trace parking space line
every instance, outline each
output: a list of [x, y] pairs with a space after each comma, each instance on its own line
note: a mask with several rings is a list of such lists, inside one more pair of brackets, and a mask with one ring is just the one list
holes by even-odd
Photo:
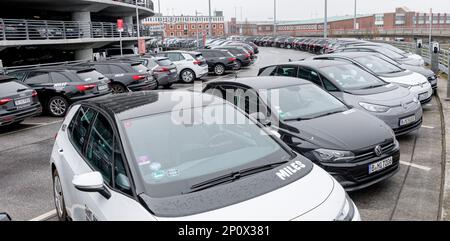
[[411, 163], [402, 161], [400, 161], [400, 164], [408, 166], [419, 169], [426, 171], [430, 171], [432, 168], [424, 166]]
[[47, 126], [58, 123], [62, 123], [64, 121], [62, 120], [58, 120], [60, 121], [56, 121], [43, 124], [39, 123], [24, 123], [30, 125], [36, 125], [31, 127], [15, 131], [6, 133], [0, 135], [0, 137], [14, 134], [25, 131], [38, 128], [41, 127]]
[[48, 212], [37, 217], [30, 220], [28, 221], [45, 221], [50, 219], [54, 217], [56, 217], [57, 213], [56, 214], [56, 209], [53, 210]]

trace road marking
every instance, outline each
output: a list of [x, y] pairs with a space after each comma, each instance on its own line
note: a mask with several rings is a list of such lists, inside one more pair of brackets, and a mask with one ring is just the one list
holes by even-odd
[[23, 124], [33, 125], [37, 125], [35, 126], [30, 127], [15, 131], [6, 133], [0, 135], [0, 137], [14, 134], [25, 131], [38, 128], [41, 127], [52, 125], [58, 123], [62, 123], [63, 121], [64, 120], [61, 120], [52, 122], [46, 123], [44, 123], [40, 125], [40, 123], [25, 123]]
[[435, 127], [430, 126], [422, 125], [422, 128], [430, 129], [434, 129]]
[[45, 221], [57, 216], [57, 214], [56, 209], [53, 210], [48, 212], [37, 217], [30, 220], [28, 221]]
[[433, 168], [431, 168], [424, 166], [411, 163], [402, 161], [400, 161], [400, 164], [412, 167], [426, 171], [429, 171]]

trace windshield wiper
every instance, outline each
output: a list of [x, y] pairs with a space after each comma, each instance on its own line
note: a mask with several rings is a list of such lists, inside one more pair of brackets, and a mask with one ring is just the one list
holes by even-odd
[[285, 122], [296, 121], [302, 121], [314, 119], [315, 118], [308, 118], [297, 117], [293, 118], [290, 118], [282, 120]]
[[284, 164], [290, 162], [288, 161], [281, 161], [283, 162], [272, 163], [254, 167], [235, 172], [214, 178], [191, 186], [190, 191], [181, 193], [183, 194], [187, 194], [201, 191], [216, 186], [227, 183], [230, 183], [240, 179], [244, 177], [267, 171]]
[[338, 110], [338, 111], [329, 112], [318, 116], [314, 118], [318, 118], [327, 116], [343, 112], [342, 110]]
[[370, 89], [377, 88], [385, 85], [372, 85], [364, 88], [361, 89]]

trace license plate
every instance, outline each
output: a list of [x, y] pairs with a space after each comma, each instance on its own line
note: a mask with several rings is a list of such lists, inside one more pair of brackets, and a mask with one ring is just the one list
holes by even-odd
[[99, 85], [98, 88], [99, 91], [102, 91], [107, 89], [109, 87], [106, 85]]
[[403, 119], [400, 119], [400, 126], [404, 126], [415, 122], [416, 121], [416, 117], [415, 116], [411, 116]]
[[18, 106], [26, 105], [27, 104], [31, 103], [31, 98], [26, 98], [24, 99], [20, 99], [15, 101], [15, 105]]
[[424, 100], [428, 98], [428, 92], [423, 93], [419, 94], [419, 98], [418, 96], [419, 100], [420, 101]]
[[381, 171], [387, 168], [388, 167], [393, 165], [393, 157], [389, 157], [389, 158], [383, 160], [369, 165], [369, 174], [370, 174]]
[[174, 73], [178, 71], [175, 69], [171, 69], [170, 72], [173, 73]]

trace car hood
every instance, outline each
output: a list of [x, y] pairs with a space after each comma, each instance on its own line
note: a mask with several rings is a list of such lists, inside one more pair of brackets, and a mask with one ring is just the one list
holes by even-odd
[[359, 104], [359, 102], [366, 102], [366, 103], [382, 105], [392, 107], [400, 106], [404, 103], [408, 103], [413, 101], [414, 97], [408, 89], [393, 84], [389, 84], [384, 86], [376, 88], [364, 90], [360, 90], [344, 93], [343, 98], [346, 103], [355, 106]]
[[381, 78], [387, 82], [391, 83], [395, 83], [413, 85], [417, 85], [424, 84], [428, 83], [428, 80], [422, 75], [408, 70], [403, 72], [398, 73], [386, 74], [380, 75]]
[[421, 66], [416, 66], [404, 64], [403, 64], [400, 66], [404, 69], [406, 69], [420, 74], [428, 78], [428, 77], [436, 75], [434, 73], [434, 72], [429, 69], [425, 68]]
[[407, 56], [409, 58], [421, 61], [423, 60], [422, 56], [421, 56], [417, 54], [412, 53], [408, 53]]
[[399, 59], [398, 61], [404, 64], [406, 64], [416, 66], [422, 66], [423, 63], [422, 60], [408, 57], [408, 58], [403, 59]]
[[347, 111], [311, 120], [292, 122], [288, 122], [289, 125], [299, 130], [301, 132], [297, 136], [321, 148], [337, 150], [341, 150], [354, 151], [369, 147], [379, 143], [381, 143], [393, 137], [389, 127], [382, 121], [365, 112], [356, 109], [352, 109]]
[[[282, 187], [262, 195], [225, 207], [208, 211], [193, 215], [177, 217], [156, 217], [157, 220], [164, 221], [258, 221], [285, 221], [301, 219], [303, 215], [309, 214], [309, 219], [328, 220], [332, 220], [338, 216], [345, 199], [345, 191], [337, 185], [331, 176], [313, 163], [313, 167], [309, 174], [300, 179]], [[208, 194], [213, 196], [196, 205], [208, 206], [212, 198], [229, 198], [225, 196], [237, 195], [237, 192], [226, 193], [216, 192], [214, 190]], [[331, 204], [327, 204], [326, 212], [317, 215], [313, 215], [316, 208], [323, 209], [322, 204], [324, 204], [329, 197], [336, 195], [332, 192], [338, 192], [340, 202], [335, 202]], [[251, 185], [242, 190], [238, 193], [252, 192]], [[187, 207], [183, 203], [175, 203], [177, 209], [182, 209]], [[285, 166], [274, 169], [278, 171]], [[259, 184], [264, 186], [264, 183]]]

